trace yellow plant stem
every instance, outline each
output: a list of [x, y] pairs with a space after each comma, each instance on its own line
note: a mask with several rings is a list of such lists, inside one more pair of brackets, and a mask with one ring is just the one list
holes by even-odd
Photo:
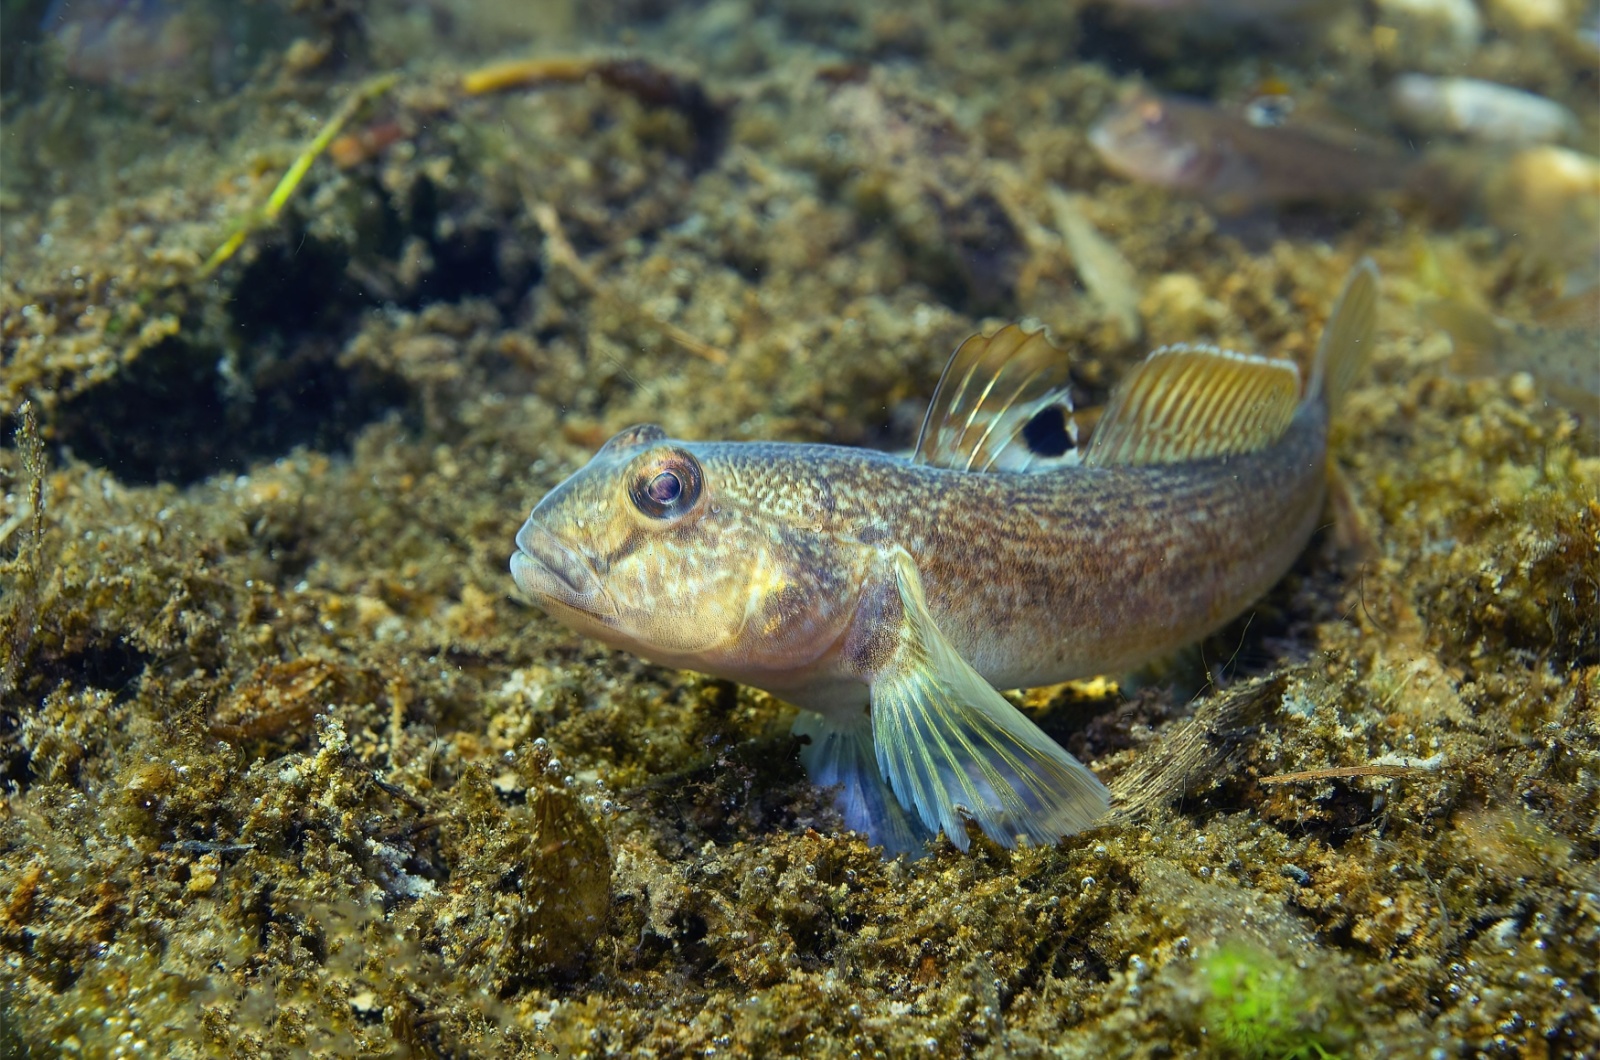
[[231, 258], [253, 231], [265, 224], [276, 221], [314, 163], [353, 118], [369, 103], [387, 92], [398, 81], [398, 75], [390, 74], [373, 79], [357, 89], [343, 104], [306, 148], [298, 155], [278, 183], [264, 205], [246, 216], [235, 231], [202, 265], [199, 275], [204, 279]]

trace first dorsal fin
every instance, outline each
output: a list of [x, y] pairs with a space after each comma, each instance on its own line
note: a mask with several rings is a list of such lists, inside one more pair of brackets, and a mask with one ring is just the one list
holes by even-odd
[[1172, 345], [1155, 350], [1123, 380], [1112, 395], [1082, 462], [1093, 467], [1163, 464], [1234, 455], [1261, 450], [1281, 437], [1294, 415], [1301, 393], [1299, 369], [1292, 361], [1258, 357], [1208, 346]]
[[[974, 335], [961, 344], [948, 362], [931, 401], [911, 460], [916, 463], [967, 471], [1025, 471], [1048, 459], [1055, 466], [1076, 460], [1078, 431], [1072, 415], [1067, 358], [1049, 342], [1042, 330], [1030, 332], [1013, 323], [988, 336]], [[1048, 445], [1029, 445], [1029, 425], [1053, 407], [1060, 408]]]

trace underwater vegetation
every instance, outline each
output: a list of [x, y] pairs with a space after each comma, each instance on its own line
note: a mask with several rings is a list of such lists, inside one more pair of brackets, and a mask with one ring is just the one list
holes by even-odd
[[[763, 3], [65, 4], [5, 2], [0, 174], [0, 1056], [501, 1056], [1532, 1057], [1600, 1055], [1600, 431], [1587, 402], [1600, 203], [1593, 10], [1581, 3], [1496, 0], [1321, 3]], [[1243, 616], [1161, 666], [1003, 695], [1111, 789], [1111, 815], [1059, 843], [1007, 849], [976, 831], [919, 859], [885, 859], [805, 776], [793, 707], [755, 688], [647, 663], [561, 627], [515, 591], [505, 565], [529, 508], [626, 425], [658, 422], [673, 438], [910, 448], [944, 361], [966, 336], [1026, 319], [1070, 354], [1065, 383], [1078, 410], [1095, 410], [1151, 348], [1190, 341], [1309, 363], [1342, 277], [1369, 254], [1385, 276], [1371, 364], [1330, 429], [1337, 490], [1304, 555]], [[1236, 164], [1221, 198], [1121, 172], [1096, 150], [1094, 129], [1133, 100], [1184, 100], [1212, 130], [1248, 123], [1251, 151], [1304, 142], [1391, 154], [1406, 176], [1315, 196], [1267, 194]], [[1239, 160], [1240, 142], [1211, 139], [1211, 157]], [[180, 47], [200, 28], [232, 48]]]
[[1334, 1055], [1324, 1043], [1335, 1038], [1350, 1039], [1352, 1027], [1328, 1028], [1330, 1002], [1307, 971], [1263, 951], [1240, 945], [1225, 945], [1201, 964], [1196, 973], [1200, 1028], [1219, 1053], [1241, 1057], [1324, 1058]]

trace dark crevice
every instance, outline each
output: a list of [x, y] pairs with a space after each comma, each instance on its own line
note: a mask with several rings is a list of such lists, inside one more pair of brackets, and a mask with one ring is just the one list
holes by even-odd
[[456, 302], [468, 297], [489, 296], [503, 312], [515, 304], [538, 277], [532, 274], [524, 283], [507, 284], [502, 274], [500, 259], [500, 234], [486, 229], [472, 229], [460, 232], [452, 238], [437, 240], [429, 245], [435, 266], [420, 279], [407, 303], [408, 307], [417, 308], [430, 303]]
[[101, 689], [113, 692], [119, 701], [126, 698], [132, 685], [144, 672], [151, 660], [150, 656], [117, 636], [101, 633], [77, 649], [58, 657], [36, 659], [31, 671], [51, 688], [69, 681], [76, 686]]
[[301, 445], [328, 452], [344, 450], [362, 426], [412, 403], [409, 388], [398, 377], [372, 366], [340, 363], [339, 354], [366, 301], [358, 285], [347, 278], [348, 254], [341, 246], [293, 232], [285, 242], [266, 245], [240, 273], [228, 309], [232, 330], [227, 349], [196, 340], [191, 327], [143, 352], [111, 380], [64, 403], [53, 418], [51, 435], [60, 447], [134, 485], [166, 481], [184, 485], [220, 472], [241, 470], [256, 461], [273, 459]]
[[973, 316], [1015, 316], [1015, 278], [1026, 256], [1021, 236], [996, 199], [984, 192], [952, 203], [938, 202], [941, 224], [937, 242], [927, 242], [924, 232], [898, 231], [897, 235], [906, 256], [912, 278], [928, 286], [940, 300], [958, 312]]
[[[220, 341], [189, 320], [181, 333], [144, 351], [112, 379], [62, 404], [49, 426], [56, 445], [134, 485], [168, 482], [183, 485], [276, 458], [300, 446], [331, 453], [346, 451], [360, 429], [388, 415], [412, 413], [420, 402], [405, 379], [376, 365], [340, 358], [376, 296], [409, 309], [482, 297], [509, 316], [541, 278], [538, 261], [506, 241], [507, 226], [450, 224], [439, 188], [421, 179], [403, 209], [377, 188], [358, 219], [356, 242], [349, 245], [291, 228], [280, 241], [263, 244], [239, 273], [226, 306], [225, 337]], [[405, 251], [408, 233], [426, 242], [428, 263], [404, 292], [385, 283]]]
[[241, 272], [228, 310], [246, 345], [337, 331], [346, 320], [368, 304], [359, 287], [346, 276], [350, 257], [344, 248], [301, 233], [290, 232], [286, 241], [263, 247], [254, 261]]
[[35, 776], [32, 766], [31, 756], [21, 742], [21, 720], [18, 714], [10, 710], [0, 710], [0, 792], [13, 793], [25, 792], [30, 786]]
[[36, 708], [62, 684], [81, 689], [101, 689], [111, 692], [116, 703], [125, 702], [132, 694], [134, 684], [142, 677], [152, 658], [119, 636], [99, 631], [67, 651], [36, 649], [21, 670], [15, 693], [0, 710], [0, 790], [25, 792], [35, 778], [30, 755], [21, 740], [23, 713], [30, 704]]
[[[296, 343], [285, 356], [263, 351], [249, 362], [231, 370], [222, 366], [214, 353], [173, 337], [146, 351], [114, 379], [73, 399], [60, 407], [52, 425], [53, 438], [62, 448], [134, 485], [165, 481], [185, 485], [222, 471], [240, 470], [255, 461], [275, 458], [302, 444], [323, 451], [343, 451], [362, 426], [408, 404], [411, 393], [400, 379], [376, 368], [338, 363], [338, 343], [321, 339]], [[283, 327], [299, 326], [288, 319]]]
[[1172, 12], [1138, 11], [1117, 5], [1089, 5], [1082, 9], [1079, 22], [1081, 37], [1076, 51], [1080, 61], [1100, 63], [1117, 78], [1138, 76], [1160, 90], [1212, 98], [1241, 55], [1294, 53], [1304, 49], [1315, 33], [1315, 21], [1290, 17], [1226, 20]]
[[[508, 221], [500, 225], [454, 225], [445, 223], [445, 208], [436, 185], [425, 177], [414, 184], [407, 209], [409, 233], [426, 242], [431, 265], [399, 302], [407, 309], [418, 309], [427, 305], [478, 297], [490, 300], [504, 316], [510, 316], [529, 290], [543, 279], [537, 255], [523, 251]], [[399, 245], [383, 253], [386, 258], [398, 257]]]
[[1111, 74], [1119, 78], [1139, 75], [1156, 82], [1172, 67], [1175, 56], [1149, 54], [1140, 25], [1115, 8], [1089, 5], [1082, 10], [1079, 26], [1082, 35], [1078, 50], [1079, 59], [1088, 62], [1097, 62], [1105, 66]]

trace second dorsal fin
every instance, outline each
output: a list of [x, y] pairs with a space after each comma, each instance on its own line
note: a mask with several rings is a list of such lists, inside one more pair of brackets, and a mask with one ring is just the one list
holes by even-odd
[[1082, 462], [1089, 466], [1118, 466], [1164, 464], [1234, 455], [1260, 450], [1276, 441], [1287, 429], [1301, 397], [1300, 372], [1293, 362], [1238, 353], [1208, 346], [1176, 345], [1156, 349], [1123, 380], [1113, 393]]
[[[1077, 431], [1069, 389], [1069, 365], [1066, 356], [1049, 342], [1043, 331], [1028, 332], [1013, 323], [988, 336], [974, 335], [961, 344], [948, 362], [931, 401], [911, 460], [916, 463], [967, 471], [1029, 471], [1044, 463], [1054, 466], [1077, 461]], [[1053, 407], [1060, 410], [1054, 417], [1046, 415]]]

